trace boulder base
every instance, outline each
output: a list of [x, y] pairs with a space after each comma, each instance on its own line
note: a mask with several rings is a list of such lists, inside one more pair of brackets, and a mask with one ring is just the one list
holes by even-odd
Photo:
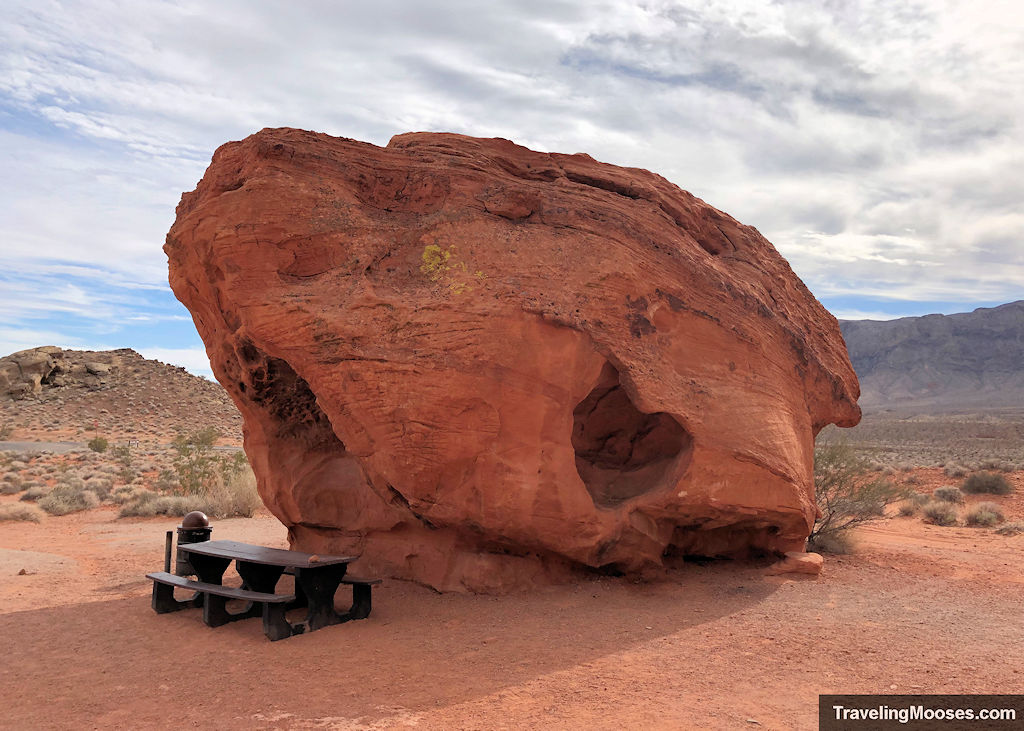
[[737, 555], [752, 550], [787, 551], [802, 548], [815, 514], [812, 480], [813, 438], [827, 424], [853, 425], [859, 420], [858, 387], [837, 325], [763, 236], [650, 172], [598, 163], [586, 155], [540, 154], [504, 140], [420, 133], [396, 136], [385, 148], [298, 130], [277, 128], [219, 148], [197, 190], [183, 196], [165, 246], [174, 293], [190, 309], [216, 374], [244, 415], [246, 447], [266, 505], [288, 526], [294, 547], [317, 553], [361, 553], [364, 570], [408, 578], [445, 590], [501, 591], [565, 577], [582, 567], [619, 572], [641, 572], [674, 555]]
[[820, 574], [823, 566], [823, 558], [820, 554], [803, 552], [786, 552], [783, 559], [770, 566], [766, 573], [770, 575], [775, 575], [793, 573], [815, 575]]

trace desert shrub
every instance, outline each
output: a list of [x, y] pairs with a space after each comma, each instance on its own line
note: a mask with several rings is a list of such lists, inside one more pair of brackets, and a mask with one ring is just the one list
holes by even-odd
[[910, 475], [904, 480], [904, 484], [909, 485], [913, 485], [915, 486], [921, 484], [922, 481], [920, 477], [916, 475]]
[[180, 488], [180, 484], [174, 471], [169, 469], [164, 469], [159, 472], [155, 487], [160, 490], [165, 492], [174, 491]]
[[221, 475], [211, 484], [198, 509], [213, 517], [223, 518], [230, 517], [251, 517], [262, 504], [256, 489], [256, 478], [247, 463], [243, 469], [230, 475], [226, 478]]
[[6, 474], [0, 484], [0, 494], [5, 495], [15, 494], [22, 491], [24, 487], [22, 480], [17, 476], [13, 474]]
[[113, 489], [109, 498], [111, 502], [117, 505], [122, 505], [130, 501], [142, 492], [138, 487], [123, 485]]
[[816, 498], [822, 516], [814, 524], [809, 540], [812, 545], [823, 548], [823, 543], [834, 537], [844, 533], [857, 525], [884, 517], [885, 507], [908, 497], [907, 491], [872, 473], [869, 464], [848, 446], [840, 443], [832, 443], [816, 448], [814, 469]]
[[995, 525], [1004, 521], [1005, 517], [1001, 507], [994, 502], [984, 501], [973, 505], [965, 515], [965, 520], [968, 525], [986, 526], [986, 527]]
[[3, 423], [0, 426], [0, 441], [5, 441], [12, 435], [14, 428], [11, 424]]
[[1011, 493], [1013, 489], [1012, 485], [1008, 482], [1004, 476], [990, 472], [978, 472], [969, 476], [964, 482], [961, 489], [964, 493], [975, 494], [981, 493], [1001, 495], [1005, 495]]
[[107, 448], [109, 444], [108, 439], [97, 436], [89, 440], [87, 444], [88, 448], [94, 452], [99, 453], [104, 452]]
[[923, 506], [922, 511], [925, 522], [942, 526], [951, 526], [957, 524], [957, 510], [952, 503], [939, 500], [935, 500], [930, 502]]
[[45, 496], [39, 499], [38, 506], [51, 515], [64, 515], [97, 507], [100, 503], [99, 497], [92, 491], [86, 488], [83, 482], [79, 478], [60, 483]]
[[1012, 472], [1014, 465], [1005, 461], [997, 459], [988, 459], [982, 461], [979, 465], [980, 469], [987, 470], [1005, 472]]
[[947, 464], [944, 469], [944, 473], [947, 477], [956, 478], [963, 478], [968, 474], [968, 470], [964, 466], [956, 464]]
[[0, 521], [23, 521], [40, 522], [43, 514], [41, 510], [33, 505], [17, 503], [10, 503], [8, 504], [0, 505]]
[[137, 474], [133, 464], [134, 458], [130, 447], [126, 445], [117, 445], [110, 450], [118, 465], [117, 474], [123, 482], [130, 483], [134, 480]]
[[173, 464], [178, 483], [187, 494], [200, 494], [213, 480], [217, 473], [219, 458], [211, 452], [220, 433], [214, 428], [209, 427], [190, 434], [179, 434], [172, 443], [175, 454]]
[[957, 504], [964, 504], [964, 493], [958, 488], [954, 486], [943, 486], [936, 489], [932, 494], [936, 500]]
[[1024, 533], [1024, 522], [1020, 521], [1013, 521], [1005, 524], [996, 529], [995, 533], [1002, 535], [1015, 536]]
[[158, 495], [150, 491], [141, 491], [123, 505], [119, 513], [119, 517], [150, 517], [162, 515], [169, 516], [182, 516], [195, 509], [198, 501], [193, 497], [174, 495]]
[[853, 536], [848, 532], [819, 534], [814, 538], [813, 546], [818, 552], [836, 555], [843, 555], [852, 553], [855, 549], [856, 545]]
[[23, 501], [36, 501], [46, 496], [51, 490], [51, 488], [44, 486], [37, 486], [28, 489], [21, 495], [20, 500]]
[[920, 511], [920, 507], [914, 500], [905, 500], [899, 504], [898, 509], [900, 515], [905, 517], [914, 516]]
[[93, 491], [101, 501], [105, 499], [109, 496], [113, 486], [113, 482], [108, 478], [95, 477], [86, 480], [84, 485], [86, 489]]

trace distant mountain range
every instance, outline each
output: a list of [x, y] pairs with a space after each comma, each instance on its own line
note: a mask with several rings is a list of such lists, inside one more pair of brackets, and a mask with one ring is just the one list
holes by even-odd
[[972, 312], [945, 316], [937, 314], [886, 321], [856, 320], [839, 321], [862, 390], [860, 403], [866, 412], [913, 409], [924, 412], [952, 412], [976, 409], [1024, 410], [1024, 304], [1024, 299], [992, 308], [979, 308]]

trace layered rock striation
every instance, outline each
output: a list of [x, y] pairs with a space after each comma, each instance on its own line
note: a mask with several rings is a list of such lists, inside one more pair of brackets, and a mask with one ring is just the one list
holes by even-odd
[[598, 163], [588, 156], [538, 153], [504, 140], [424, 133], [397, 135], [385, 148], [296, 129], [270, 129], [219, 148], [197, 190], [184, 194], [166, 244], [172, 289], [192, 313], [215, 373], [243, 413], [246, 446], [265, 504], [288, 526], [294, 547], [321, 553], [360, 552], [365, 567], [446, 590], [501, 591], [563, 576], [577, 566], [628, 572], [659, 565], [667, 556], [801, 550], [815, 515], [812, 479], [813, 436], [826, 424], [853, 425], [859, 420], [858, 385], [836, 323], [763, 236], [650, 172]]

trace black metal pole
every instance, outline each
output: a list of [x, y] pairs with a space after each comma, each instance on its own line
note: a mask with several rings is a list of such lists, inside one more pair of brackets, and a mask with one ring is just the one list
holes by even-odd
[[165, 573], [170, 573], [171, 569], [172, 541], [173, 543], [173, 531], [170, 530], [166, 532], [165, 544], [164, 569]]

